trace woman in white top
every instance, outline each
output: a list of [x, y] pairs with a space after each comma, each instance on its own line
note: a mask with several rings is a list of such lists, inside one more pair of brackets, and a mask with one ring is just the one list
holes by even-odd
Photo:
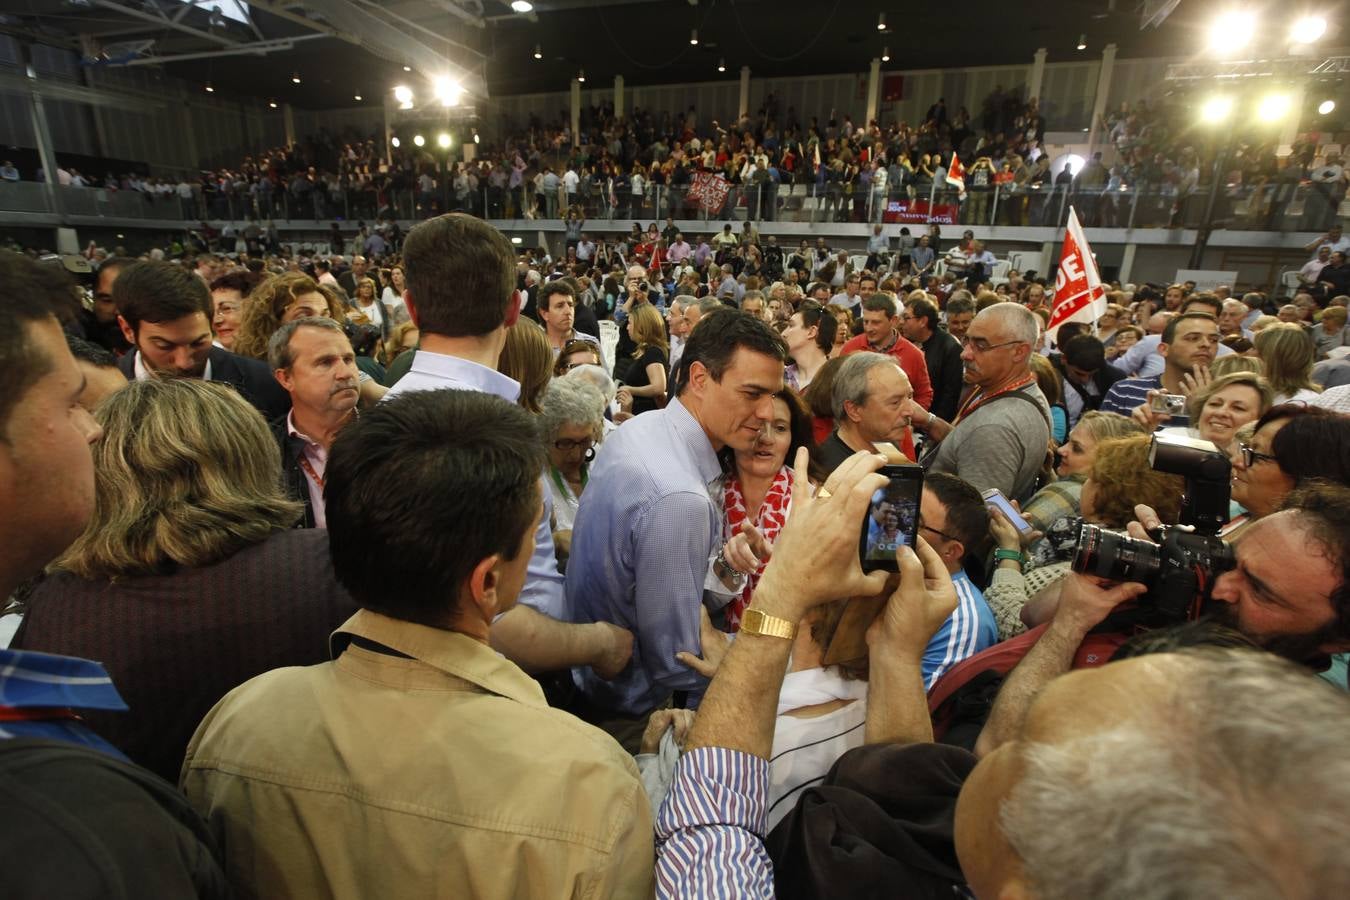
[[589, 463], [595, 456], [595, 447], [601, 440], [605, 399], [597, 387], [585, 380], [572, 378], [554, 378], [548, 383], [540, 400], [540, 426], [549, 460], [547, 479], [553, 500], [553, 526], [555, 543], [561, 556], [570, 548], [571, 531], [582, 493], [587, 485]]
[[388, 283], [383, 290], [381, 301], [390, 313], [394, 326], [410, 320], [402, 297], [406, 286], [404, 268], [400, 265], [395, 265], [388, 270]]
[[1321, 388], [1310, 379], [1316, 352], [1314, 339], [1302, 326], [1294, 323], [1279, 323], [1266, 328], [1256, 335], [1253, 341], [1256, 353], [1264, 364], [1265, 375], [1274, 390], [1274, 405], [1295, 401], [1305, 402], [1314, 398], [1321, 392]]

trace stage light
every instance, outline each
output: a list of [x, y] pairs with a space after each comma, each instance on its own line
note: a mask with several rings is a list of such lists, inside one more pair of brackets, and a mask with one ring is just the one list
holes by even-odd
[[691, 32], [689, 40], [690, 45], [697, 46], [699, 42], [697, 29], [691, 29]]
[[401, 109], [412, 109], [414, 101], [414, 93], [407, 85], [399, 85], [394, 88], [394, 96]]
[[1335, 101], [1331, 100], [1325, 100], [1319, 104], [1317, 109], [1319, 114], [1323, 115], [1327, 115], [1334, 111], [1336, 107]]
[[393, 136], [390, 140], [391, 146], [398, 149], [401, 145], [401, 141], [399, 137]]
[[1087, 48], [1086, 39], [1085, 33], [1080, 35], [1076, 47], [1077, 50], [1082, 51]]
[[578, 74], [576, 80], [580, 83], [584, 83], [586, 79], [584, 69], [581, 69]]
[[541, 45], [536, 44], [534, 48], [533, 55], [534, 59], [541, 60], [543, 57]]
[[358, 102], [362, 101], [363, 98], [361, 94], [355, 94], [354, 96], [354, 100]]
[[1284, 94], [1270, 94], [1261, 99], [1258, 106], [1258, 115], [1261, 120], [1269, 122], [1278, 120], [1286, 116], [1290, 108], [1291, 104], [1289, 96]]
[[420, 148], [425, 145], [425, 138], [420, 134], [415, 134], [413, 140], [414, 145]]
[[475, 144], [480, 144], [480, 135], [475, 131], [473, 135], [473, 140]]
[[882, 62], [889, 62], [891, 57], [890, 58], [889, 48], [885, 47], [880, 58]]
[[1200, 112], [1202, 121], [1213, 123], [1220, 122], [1228, 118], [1232, 111], [1233, 103], [1231, 98], [1224, 96], [1215, 96], [1208, 99], [1202, 104]]
[[726, 72], [726, 67], [725, 60], [720, 58], [717, 68], [717, 72]]
[[447, 76], [438, 76], [433, 83], [434, 95], [443, 107], [455, 106], [459, 103], [462, 92], [462, 88], [459, 83]]
[[1305, 16], [1295, 21], [1290, 29], [1289, 38], [1291, 42], [1301, 44], [1311, 43], [1319, 39], [1325, 34], [1327, 27], [1326, 20], [1320, 16]]
[[207, 93], [213, 93], [215, 89], [211, 83], [207, 82], [204, 88]]
[[403, 71], [407, 72], [411, 72], [412, 70], [410, 66], [406, 65], [403, 66]]
[[275, 100], [269, 100], [268, 104], [269, 108], [275, 109], [279, 106]]
[[299, 73], [294, 72], [291, 79], [294, 84], [301, 84], [301, 77]]
[[533, 4], [524, 0], [512, 0], [510, 6], [514, 12], [523, 14], [533, 11]]
[[523, 243], [523, 239], [517, 236], [513, 236], [510, 240], [513, 245], [519, 245]]
[[448, 149], [451, 145], [451, 136], [448, 132], [443, 132], [438, 135], [437, 140], [438, 145], [443, 149]]
[[885, 13], [881, 12], [878, 17], [877, 30], [880, 31], [885, 31], [887, 27], [885, 17]]
[[1216, 18], [1210, 28], [1208, 38], [1209, 49], [1221, 53], [1238, 50], [1249, 44], [1254, 36], [1257, 23], [1255, 13], [1242, 10], [1232, 10], [1221, 14]]

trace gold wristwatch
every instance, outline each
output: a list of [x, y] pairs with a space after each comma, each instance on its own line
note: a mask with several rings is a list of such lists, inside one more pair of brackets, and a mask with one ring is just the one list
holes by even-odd
[[797, 631], [797, 625], [785, 619], [767, 614], [756, 608], [752, 607], [745, 610], [741, 618], [740, 629], [742, 633], [775, 637], [791, 640], [795, 638]]

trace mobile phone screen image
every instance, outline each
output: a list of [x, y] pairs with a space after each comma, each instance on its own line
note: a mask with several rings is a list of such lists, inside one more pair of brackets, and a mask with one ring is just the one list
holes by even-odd
[[860, 538], [860, 561], [864, 571], [898, 571], [895, 553], [901, 545], [914, 546], [918, 527], [920, 501], [923, 482], [923, 468], [914, 465], [898, 466], [887, 465], [878, 470], [888, 479], [888, 484], [874, 494], [863, 521]]
[[981, 493], [987, 505], [999, 509], [1012, 525], [1020, 532], [1024, 533], [1030, 530], [1032, 526], [1018, 512], [999, 489], [990, 489]]

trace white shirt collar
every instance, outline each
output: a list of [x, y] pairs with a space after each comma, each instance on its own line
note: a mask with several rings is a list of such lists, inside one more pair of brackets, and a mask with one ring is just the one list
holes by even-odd
[[[139, 350], [137, 350], [135, 355], [133, 365], [135, 380], [145, 380], [155, 376], [144, 364]], [[208, 357], [201, 380], [210, 382], [212, 373], [211, 363]]]

